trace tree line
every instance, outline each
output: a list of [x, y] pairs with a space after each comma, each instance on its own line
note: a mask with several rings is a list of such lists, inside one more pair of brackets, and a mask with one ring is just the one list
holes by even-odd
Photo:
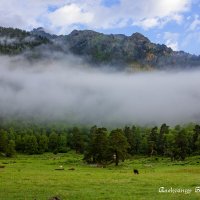
[[78, 153], [84, 154], [84, 160], [89, 163], [93, 163], [108, 164], [114, 162], [117, 166], [120, 161], [123, 161], [127, 158], [134, 155], [157, 156], [161, 156], [170, 157], [172, 161], [175, 160], [183, 160], [188, 156], [200, 154], [200, 125], [191, 124], [184, 126], [176, 125], [178, 126], [173, 127], [163, 124], [159, 127], [126, 126], [122, 128], [108, 129], [104, 127], [100, 127], [94, 126], [90, 128], [84, 127], [74, 127], [70, 128], [66, 126], [56, 125], [36, 125], [30, 124], [20, 125], [17, 123], [0, 125], [0, 151], [2, 155], [10, 157], [17, 153], [34, 154], [42, 154], [46, 152], [53, 152], [54, 154], [61, 153], [65, 153], [70, 150], [74, 150]]
[[9, 28], [0, 27], [0, 54], [13, 55], [19, 54], [26, 50], [32, 49], [39, 46], [40, 45], [45, 44], [49, 44], [50, 42], [47, 38], [37, 35], [39, 36], [37, 36], [25, 31], [19, 29]]

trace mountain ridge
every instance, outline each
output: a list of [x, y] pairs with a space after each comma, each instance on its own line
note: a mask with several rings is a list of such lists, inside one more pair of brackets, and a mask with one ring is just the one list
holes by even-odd
[[163, 44], [157, 44], [153, 43], [146, 37], [140, 33], [136, 32], [129, 36], [121, 34], [105, 34], [90, 30], [73, 30], [69, 35], [55, 35], [48, 33], [41, 27], [34, 29], [30, 32], [12, 28], [6, 28], [0, 27], [0, 54], [9, 55], [18, 55], [27, 51], [34, 52], [34, 55], [39, 54], [35, 57], [42, 57], [41, 51], [37, 50], [39, 49], [52, 50], [50, 51], [60, 52], [64, 54], [73, 54], [83, 58], [88, 62], [98, 66], [103, 65], [123, 66], [123, 68], [129, 67], [130, 68], [148, 69], [150, 68], [154, 69], [175, 68], [188, 68], [200, 66], [200, 56], [193, 55], [182, 51], [175, 51]]

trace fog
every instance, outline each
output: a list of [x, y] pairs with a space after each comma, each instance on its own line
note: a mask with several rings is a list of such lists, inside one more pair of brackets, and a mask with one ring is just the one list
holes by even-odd
[[69, 123], [106, 125], [117, 124], [138, 124], [142, 125], [167, 123], [172, 124], [195, 122], [200, 122], [200, 70], [179, 72], [151, 72], [133, 73], [98, 70], [87, 65], [79, 59], [72, 57], [66, 57], [58, 60], [44, 60], [31, 63], [22, 57], [0, 57], [0, 115], [4, 117], [33, 117], [41, 119], [58, 120], [65, 120]]
[[32, 36], [28, 36], [23, 39], [19, 40], [19, 38], [9, 37], [10, 36], [6, 37], [0, 37], [0, 45], [6, 45], [4, 46], [9, 45], [11, 46], [22, 43], [23, 42], [34, 42], [35, 40], [36, 39]]

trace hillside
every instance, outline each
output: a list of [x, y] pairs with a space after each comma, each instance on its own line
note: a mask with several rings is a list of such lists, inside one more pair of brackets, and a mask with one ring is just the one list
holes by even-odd
[[196, 67], [200, 65], [200, 56], [191, 55], [182, 51], [174, 51], [165, 45], [152, 43], [148, 38], [139, 33], [135, 33], [130, 36], [126, 36], [121, 34], [115, 34], [107, 35], [93, 31], [87, 30], [82, 31], [74, 30], [68, 35], [62, 36], [52, 35], [45, 32], [43, 28], [37, 28], [30, 32], [27, 32], [19, 29], [7, 28], [0, 27], [0, 53], [8, 55], [17, 55], [29, 51], [29, 57], [39, 58], [43, 56], [46, 51], [63, 53], [67, 54], [71, 53], [84, 58], [88, 62], [97, 65], [107, 64], [108, 65], [136, 68], [143, 69], [184, 68]]

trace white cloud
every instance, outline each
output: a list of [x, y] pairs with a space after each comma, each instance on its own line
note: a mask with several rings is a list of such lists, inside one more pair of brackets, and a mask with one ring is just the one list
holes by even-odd
[[[180, 44], [180, 48], [183, 49], [187, 49], [187, 51], [193, 54], [199, 55], [200, 53], [200, 47], [199, 49], [200, 43], [200, 16], [198, 14], [194, 14], [190, 16], [185, 24], [185, 32], [183, 33], [184, 39]], [[199, 1], [200, 1], [200, 0], [196, 0], [196, 2]]]
[[133, 25], [135, 25], [140, 26], [146, 30], [150, 28], [152, 28], [158, 26], [159, 22], [157, 18], [148, 18], [150, 19], [146, 19], [136, 22], [134, 22]]
[[[29, 30], [38, 26], [42, 26], [53, 31], [53, 32], [58, 33], [58, 31], [66, 31], [75, 26], [75, 24], [81, 24], [87, 28], [94, 29], [100, 28], [103, 29], [123, 27], [135, 25], [139, 26], [145, 29], [162, 26], [171, 21], [175, 21], [178, 23], [182, 23], [182, 14], [190, 9], [191, 4], [191, 0], [139, 0], [141, 1], [133, 0], [121, 0], [119, 4], [114, 5], [111, 7], [106, 7], [102, 5], [101, 0], [41, 0], [0, 0], [0, 26], [12, 26]], [[55, 7], [55, 10], [49, 10], [49, 6]]]
[[176, 51], [180, 50], [179, 49], [178, 41], [179, 35], [178, 33], [165, 32], [164, 36], [165, 44], [169, 47]]
[[172, 20], [176, 21], [179, 25], [180, 24], [183, 22], [184, 16], [182, 15], [176, 14], [172, 16]]
[[166, 41], [166, 45], [175, 51], [178, 51], [179, 50], [178, 46], [178, 42], [176, 41], [172, 42], [174, 41], [168, 40]]
[[171, 21], [175, 21], [177, 24], [181, 24], [183, 20], [183, 16], [181, 15], [175, 14], [170, 16], [169, 16], [161, 18], [162, 17], [147, 18], [133, 22], [133, 26], [134, 25], [141, 27], [145, 30], [146, 30], [156, 27], [163, 28], [167, 23]]
[[49, 18], [53, 26], [66, 26], [77, 23], [85, 24], [89, 24], [93, 19], [93, 14], [89, 12], [85, 11], [75, 4], [68, 4], [58, 9], [54, 12], [49, 14]]
[[182, 49], [187, 48], [190, 53], [198, 55], [200, 55], [200, 51], [199, 47], [200, 43], [200, 32], [196, 32], [192, 31], [194, 32], [190, 32], [184, 37], [184, 41], [181, 43], [181, 47]]
[[194, 31], [200, 28], [200, 22], [199, 15], [196, 15], [195, 18], [190, 25], [188, 30], [190, 31]]
[[147, 0], [149, 1], [143, 0], [138, 1], [134, 0], [121, 0], [121, 3], [112, 7], [113, 8], [107, 8], [96, 4], [91, 7], [87, 6], [88, 11], [94, 12], [94, 21], [90, 25], [95, 27], [107, 29], [105, 28], [112, 28], [119, 27], [119, 22], [124, 22], [123, 26], [127, 26], [131, 22], [132, 25], [136, 25], [141, 27], [147, 29], [164, 25], [170, 21], [175, 21], [180, 24], [183, 18], [182, 14], [190, 9], [191, 1], [189, 0]]

